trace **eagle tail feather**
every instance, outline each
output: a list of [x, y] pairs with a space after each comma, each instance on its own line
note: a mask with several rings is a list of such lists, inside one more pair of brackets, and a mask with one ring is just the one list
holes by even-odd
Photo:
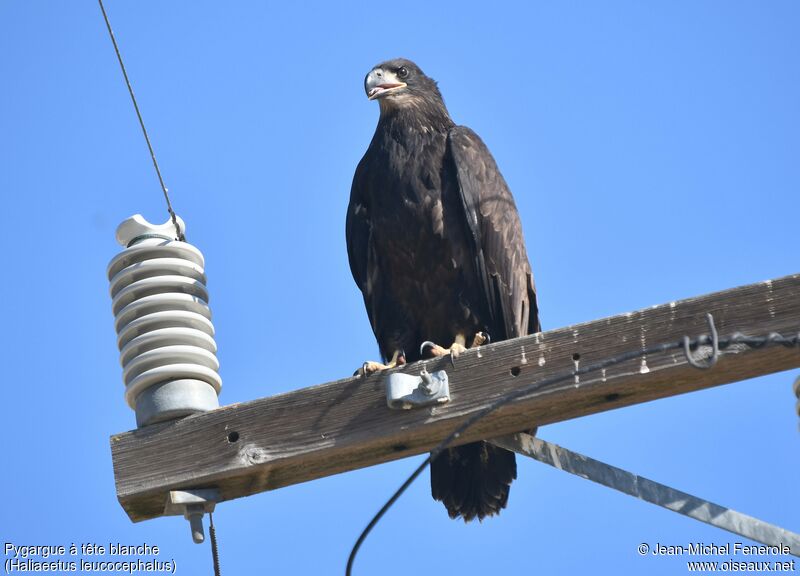
[[516, 462], [514, 453], [482, 441], [447, 449], [431, 462], [431, 485], [433, 498], [443, 502], [451, 518], [462, 517], [466, 523], [476, 518], [481, 521], [486, 517], [498, 514], [507, 504], [511, 483], [516, 477]]

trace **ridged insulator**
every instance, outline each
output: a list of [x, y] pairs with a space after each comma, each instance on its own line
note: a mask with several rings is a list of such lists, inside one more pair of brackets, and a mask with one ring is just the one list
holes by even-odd
[[136, 411], [137, 425], [143, 426], [217, 408], [221, 381], [209, 306], [203, 254], [191, 244], [176, 240], [184, 231], [184, 221], [177, 219], [181, 231], [178, 235], [171, 220], [162, 225], [152, 225], [138, 214], [122, 222], [117, 230], [117, 241], [126, 249], [110, 261], [108, 275], [125, 388], [125, 400]]
[[799, 417], [800, 415], [800, 376], [798, 376], [795, 381], [793, 387], [794, 392], [798, 399], [798, 401], [796, 405], [796, 410]]

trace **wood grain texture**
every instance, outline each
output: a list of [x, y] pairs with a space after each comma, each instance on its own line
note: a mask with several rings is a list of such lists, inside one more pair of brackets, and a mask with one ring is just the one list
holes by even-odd
[[[450, 377], [452, 402], [438, 407], [404, 411], [388, 410], [381, 373], [365, 379], [350, 378], [259, 400], [223, 407], [211, 412], [112, 436], [111, 445], [118, 499], [134, 522], [162, 515], [168, 490], [216, 487], [226, 500], [429, 451], [468, 417], [505, 394], [551, 376], [631, 350], [707, 333], [705, 313], [713, 313], [721, 338], [737, 331], [756, 336], [775, 331], [790, 335], [800, 332], [800, 275], [794, 275], [498, 343], [465, 352], [453, 368], [446, 358], [406, 366], [398, 370], [416, 375], [425, 363], [429, 371], [446, 369]], [[458, 444], [494, 437], [568, 419], [794, 368], [800, 366], [800, 350], [774, 346], [756, 350], [732, 351], [722, 355], [716, 367], [703, 371], [690, 367], [681, 352], [675, 351], [641, 358], [558, 384], [544, 386], [487, 416], [463, 434]], [[229, 442], [229, 433], [238, 432], [238, 441]]]

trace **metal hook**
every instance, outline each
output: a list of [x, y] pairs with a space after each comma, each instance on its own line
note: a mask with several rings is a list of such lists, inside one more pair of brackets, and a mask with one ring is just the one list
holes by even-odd
[[[687, 335], [683, 337], [683, 347], [686, 358], [689, 364], [694, 367], [700, 369], [710, 369], [717, 363], [719, 356], [719, 342], [718, 333], [715, 325], [713, 315], [707, 312], [706, 316], [711, 336], [712, 354], [704, 363], [698, 362], [694, 357], [690, 349], [690, 339]], [[699, 345], [702, 337], [697, 339]]]

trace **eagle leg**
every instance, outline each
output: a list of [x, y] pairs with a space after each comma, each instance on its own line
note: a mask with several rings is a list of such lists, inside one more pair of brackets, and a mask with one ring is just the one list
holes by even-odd
[[354, 372], [354, 376], [360, 376], [365, 377], [379, 371], [394, 368], [406, 364], [405, 353], [401, 350], [396, 350], [390, 362], [386, 364], [374, 361], [366, 361], [359, 369]]

